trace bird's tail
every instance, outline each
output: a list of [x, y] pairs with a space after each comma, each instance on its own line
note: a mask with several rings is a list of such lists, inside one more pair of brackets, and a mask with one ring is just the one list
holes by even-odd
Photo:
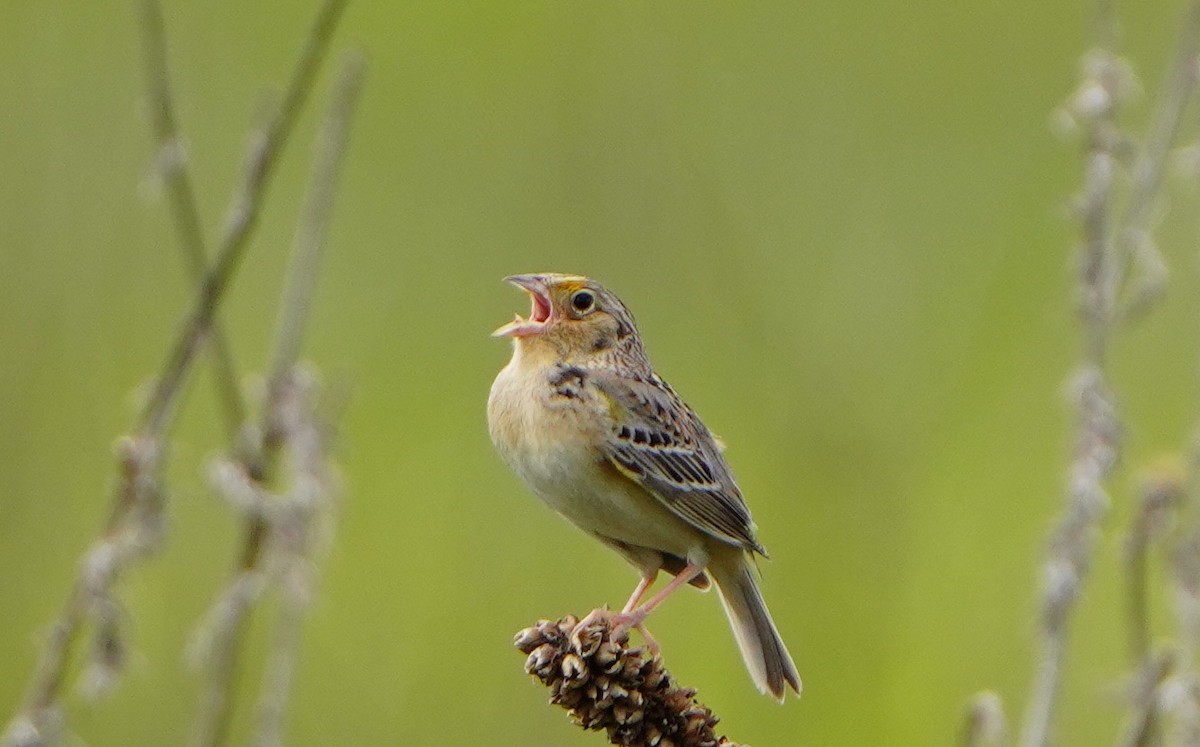
[[793, 661], [775, 626], [758, 587], [753, 568], [744, 555], [730, 555], [708, 566], [715, 583], [747, 668], [758, 689], [782, 702], [785, 694], [785, 682], [799, 695], [802, 690], [801, 680]]

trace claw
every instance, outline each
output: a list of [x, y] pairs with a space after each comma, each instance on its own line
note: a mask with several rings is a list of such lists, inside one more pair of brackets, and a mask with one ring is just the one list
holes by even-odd
[[647, 645], [656, 653], [658, 649], [658, 644], [645, 628], [644, 622], [648, 614], [648, 610], [638, 608], [628, 612], [618, 613], [610, 616], [609, 620], [611, 627], [610, 635], [614, 640], [618, 639], [627, 638], [629, 629], [637, 629], [647, 641]]
[[608, 625], [608, 639], [612, 641], [623, 641], [628, 639], [629, 631], [636, 628], [644, 640], [647, 650], [653, 655], [659, 655], [661, 646], [645, 626], [644, 622], [649, 613], [648, 609], [639, 608], [629, 612], [614, 613], [605, 606], [593, 610], [573, 627], [569, 636], [570, 644], [575, 651], [592, 653], [598, 646], [601, 640], [591, 641], [584, 641], [585, 635], [590, 627], [602, 621]]
[[587, 648], [584, 644], [582, 637], [587, 628], [600, 621], [608, 621], [611, 615], [610, 611], [605, 607], [595, 609], [582, 619], [573, 627], [569, 637], [571, 645], [577, 651]]

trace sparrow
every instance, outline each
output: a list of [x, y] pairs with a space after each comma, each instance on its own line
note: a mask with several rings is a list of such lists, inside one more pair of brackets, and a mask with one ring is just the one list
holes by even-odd
[[[799, 695], [802, 687], [798, 672], [760, 593], [754, 559], [768, 554], [756, 537], [751, 515], [722, 453], [723, 445], [652, 366], [631, 312], [619, 298], [596, 281], [580, 275], [541, 273], [511, 276], [505, 280], [530, 294], [532, 306], [528, 319], [518, 316], [492, 334], [513, 339], [513, 355], [492, 384], [488, 404], [489, 435], [500, 456], [547, 506], [624, 557], [641, 574], [637, 586], [620, 613], [607, 613], [616, 629], [640, 628], [649, 614], [680, 587], [690, 584], [703, 590], [715, 585], [748, 671], [759, 690], [782, 702], [788, 686]], [[655, 596], [641, 602], [661, 570], [674, 576]]]

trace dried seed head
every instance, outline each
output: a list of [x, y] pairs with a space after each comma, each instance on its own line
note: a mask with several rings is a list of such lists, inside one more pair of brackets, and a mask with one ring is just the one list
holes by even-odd
[[525, 667], [528, 674], [535, 674], [540, 677], [544, 677], [551, 668], [554, 660], [559, 654], [559, 652], [552, 643], [545, 643], [538, 647], [528, 656]]
[[520, 631], [514, 636], [514, 646], [524, 653], [529, 654], [536, 648], [545, 642], [545, 638], [538, 627], [534, 626]]
[[571, 720], [585, 729], [606, 731], [611, 744], [630, 747], [738, 747], [714, 732], [719, 719], [695, 699], [695, 689], [678, 687], [658, 656], [649, 656], [643, 647], [629, 647], [626, 636], [614, 640], [608, 617], [602, 613], [580, 630], [577, 618], [569, 616], [557, 621], [544, 620], [517, 633], [513, 645], [527, 655], [525, 669], [550, 689], [552, 702], [566, 709]]
[[600, 644], [592, 655], [593, 662], [603, 667], [606, 667], [618, 659], [619, 648], [607, 640]]

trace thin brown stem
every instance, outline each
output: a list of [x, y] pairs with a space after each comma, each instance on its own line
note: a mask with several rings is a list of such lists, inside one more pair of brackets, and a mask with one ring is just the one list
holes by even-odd
[[365, 68], [365, 60], [360, 53], [352, 52], [344, 60], [325, 124], [320, 135], [307, 201], [294, 240], [288, 278], [278, 317], [272, 378], [277, 383], [287, 377], [298, 360], [309, 319], [327, 232], [331, 219], [338, 177], [344, 160], [351, 122], [360, 91]]
[[[142, 19], [145, 78], [150, 117], [158, 153], [156, 161], [157, 171], [165, 186], [181, 249], [193, 279], [198, 283], [203, 279], [208, 262], [196, 195], [187, 163], [186, 151], [180, 139], [171, 90], [165, 30], [161, 7], [157, 0], [144, 0], [142, 4]], [[215, 386], [229, 438], [235, 439], [246, 417], [246, 407], [239, 385], [231, 348], [222, 327], [214, 320], [209, 334]]]
[[1157, 742], [1160, 730], [1160, 712], [1161, 690], [1171, 674], [1174, 659], [1170, 654], [1160, 653], [1145, 657], [1136, 675], [1133, 696], [1133, 709], [1125, 731], [1117, 743], [1121, 747], [1149, 747]]
[[112, 683], [122, 662], [123, 645], [120, 636], [120, 606], [114, 598], [113, 586], [119, 575], [137, 560], [154, 550], [161, 543], [163, 492], [161, 483], [162, 449], [157, 440], [127, 436], [117, 441], [118, 482], [114, 490], [112, 515], [100, 535], [82, 556], [78, 573], [62, 609], [42, 647], [38, 663], [29, 683], [21, 708], [10, 721], [0, 742], [4, 745], [47, 744], [55, 741], [61, 726], [59, 703], [75, 648], [85, 623], [90, 620], [96, 625], [97, 655], [90, 665], [89, 678], [97, 692]]
[[[364, 70], [364, 59], [355, 53], [342, 66], [327, 119], [321, 135], [307, 203], [294, 242], [288, 282], [280, 308], [275, 359], [267, 389], [263, 421], [255, 431], [259, 436], [239, 452], [241, 463], [236, 469], [259, 492], [274, 483], [282, 449], [297, 437], [297, 422], [308, 422], [289, 414], [294, 410], [296, 365], [316, 284], [322, 250], [332, 210], [338, 173], [343, 162], [348, 133]], [[244, 593], [247, 588], [261, 588], [261, 562], [272, 528], [271, 510], [248, 511], [243, 543], [239, 551], [233, 581], [219, 603], [220, 614], [211, 615], [211, 642], [206, 648], [209, 671], [193, 741], [199, 747], [222, 744], [228, 729], [240, 655], [240, 644], [245, 624], [261, 595]], [[260, 710], [258, 743], [271, 744], [278, 742], [304, 606], [298, 599], [285, 594]], [[296, 523], [289, 536], [309, 533], [308, 519]], [[303, 461], [324, 461], [324, 454], [310, 454]]]
[[[1120, 262], [1130, 285], [1124, 307], [1125, 315], [1135, 315], [1144, 311], [1152, 301], [1160, 296], [1166, 280], [1166, 265], [1150, 238], [1151, 222], [1166, 165], [1183, 121], [1183, 115], [1196, 89], [1198, 53], [1200, 49], [1200, 1], [1194, 0], [1189, 4], [1182, 21], [1174, 60], [1160, 93], [1144, 146], [1133, 163], [1129, 199], [1116, 236]], [[1140, 271], [1135, 277], [1129, 272], [1131, 268]]]
[[228, 211], [224, 230], [215, 261], [206, 273], [179, 339], [163, 366], [155, 387], [139, 417], [139, 431], [161, 434], [170, 419], [182, 390], [182, 383], [210, 331], [217, 303], [227, 289], [248, 245], [248, 240], [258, 220], [264, 196], [278, 161], [279, 154], [290, 138], [295, 124], [313, 89], [316, 75], [324, 59], [347, 0], [327, 0], [320, 9], [279, 108], [253, 140], [242, 183]]
[[1200, 675], [1197, 671], [1196, 658], [1200, 643], [1200, 427], [1195, 427], [1189, 444], [1185, 481], [1186, 497], [1180, 512], [1183, 516], [1171, 554], [1169, 567], [1173, 589], [1176, 635], [1177, 659], [1173, 678], [1176, 694], [1164, 709], [1170, 722], [1170, 745], [1188, 745], [1200, 743]]
[[[102, 618], [120, 607], [111, 598], [112, 583], [132, 562], [154, 549], [161, 539], [164, 490], [161, 484], [163, 437], [173, 421], [178, 400], [205, 338], [211, 335], [215, 313], [244, 254], [275, 164], [309, 95], [346, 0], [327, 0], [321, 9], [280, 108], [256, 139], [241, 186], [232, 203], [216, 260], [205, 274], [196, 298], [151, 394], [138, 416], [131, 434], [119, 442], [119, 476], [111, 511], [100, 536], [84, 556], [79, 575], [43, 649], [22, 708], [5, 730], [5, 745], [27, 742], [31, 735], [39, 741], [50, 741], [48, 730], [56, 721], [57, 706], [82, 624], [92, 616], [107, 629], [113, 628], [112, 620]], [[174, 200], [189, 257], [204, 257], [191, 189], [175, 176], [168, 180], [178, 195]], [[175, 132], [175, 128], [166, 93], [165, 77], [151, 74], [149, 84], [159, 105], [156, 117], [156, 134]], [[154, 40], [161, 37], [161, 18], [153, 6], [145, 15], [149, 65], [165, 56], [165, 49]]]
[[1043, 589], [1039, 655], [1024, 718], [1020, 744], [1024, 747], [1045, 747], [1050, 742], [1067, 646], [1067, 636], [1071, 615], [1088, 574], [1099, 524], [1108, 506], [1107, 481], [1118, 458], [1120, 424], [1106, 374], [1115, 300], [1120, 282], [1119, 266], [1115, 261], [1111, 221], [1119, 136], [1114, 119], [1122, 84], [1115, 48], [1115, 20], [1111, 3], [1101, 0], [1097, 8], [1097, 45], [1085, 58], [1081, 95], [1086, 101], [1084, 172], [1080, 217], [1082, 242], [1078, 285], [1084, 329], [1084, 344], [1080, 363], [1072, 383], [1076, 420], [1075, 448], [1069, 469], [1062, 514], [1053, 531], [1042, 573]]
[[1168, 527], [1183, 504], [1185, 488], [1178, 468], [1172, 463], [1165, 462], [1142, 477], [1138, 492], [1139, 500], [1126, 542], [1127, 604], [1130, 653], [1133, 661], [1140, 671], [1147, 668], [1151, 654], [1151, 638], [1149, 592], [1149, 570], [1150, 550], [1157, 543], [1162, 543]]

